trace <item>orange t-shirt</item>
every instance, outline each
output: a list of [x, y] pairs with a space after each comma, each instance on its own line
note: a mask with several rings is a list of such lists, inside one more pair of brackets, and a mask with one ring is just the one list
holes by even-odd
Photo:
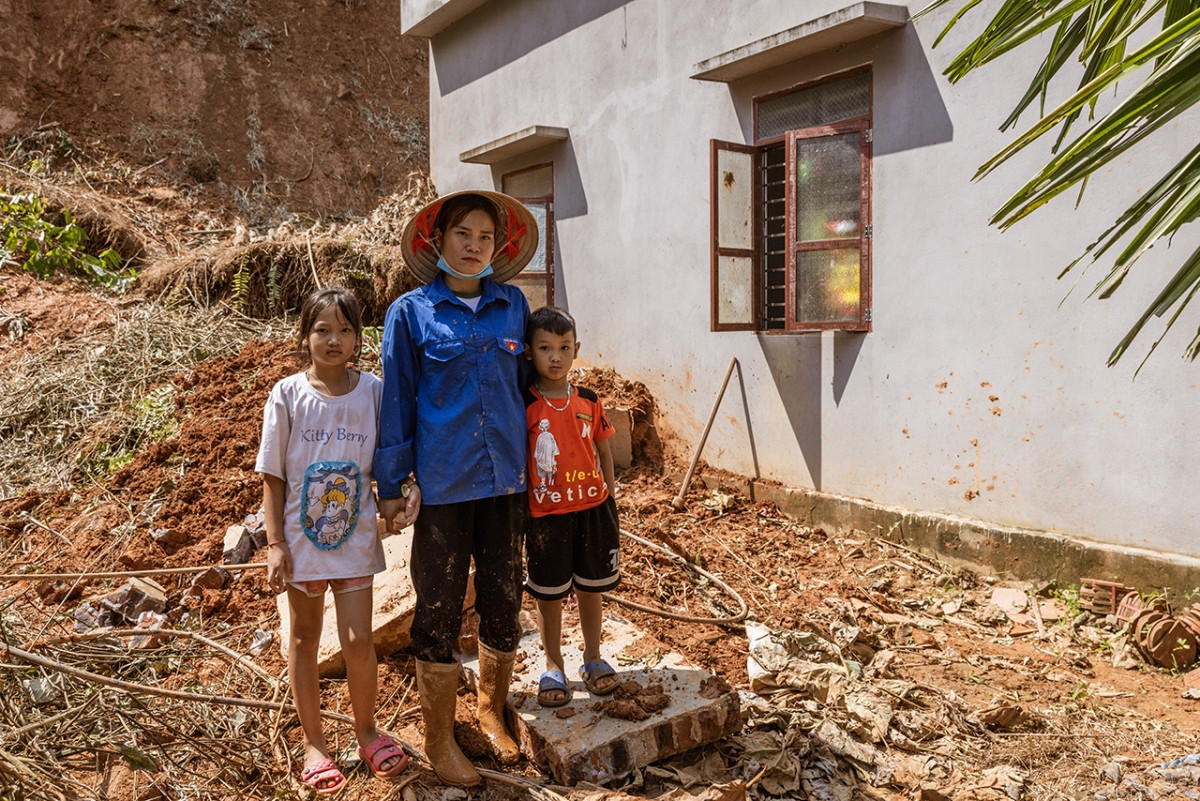
[[578, 511], [600, 505], [609, 495], [601, 469], [595, 443], [611, 437], [615, 432], [605, 415], [598, 397], [589, 389], [572, 385], [571, 397], [562, 399], [544, 399], [533, 386], [525, 390], [529, 472], [528, 485], [531, 513], [534, 517]]

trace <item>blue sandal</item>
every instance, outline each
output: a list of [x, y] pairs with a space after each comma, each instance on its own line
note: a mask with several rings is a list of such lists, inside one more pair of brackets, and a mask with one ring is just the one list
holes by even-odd
[[586, 687], [591, 694], [601, 696], [612, 693], [620, 685], [620, 681], [615, 680], [606, 687], [599, 687], [597, 683], [606, 678], [617, 676], [617, 671], [603, 659], [593, 662], [588, 662], [580, 667], [580, 673]]
[[[565, 674], [558, 670], [546, 670], [539, 678], [537, 699], [540, 706], [553, 708], [566, 705], [571, 699], [572, 694], [566, 682]], [[543, 697], [547, 694], [556, 691], [564, 693], [561, 699]]]

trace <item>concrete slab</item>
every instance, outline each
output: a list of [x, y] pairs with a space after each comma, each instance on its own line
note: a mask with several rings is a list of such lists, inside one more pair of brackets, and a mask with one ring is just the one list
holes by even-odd
[[[879, 504], [863, 499], [783, 485], [755, 479], [730, 480], [726, 477], [698, 476], [709, 489], [735, 490], [754, 502], [771, 502], [802, 525], [820, 528], [835, 536], [876, 536], [934, 556], [951, 565], [1018, 579], [1044, 581], [1053, 579], [1064, 585], [1078, 584], [1086, 576], [1117, 580], [1144, 593], [1200, 586], [1200, 557], [1164, 553], [1141, 548], [1074, 539], [1055, 532], [1003, 526], [986, 521]], [[682, 480], [682, 473], [671, 478]]]
[[[621, 778], [636, 769], [720, 739], [739, 730], [742, 724], [737, 692], [724, 681], [693, 665], [610, 610], [603, 624], [605, 658], [618, 669], [624, 688], [604, 698], [590, 696], [577, 672], [582, 661], [582, 640], [574, 610], [565, 610], [563, 655], [567, 661], [568, 684], [574, 696], [568, 705], [557, 709], [539, 707], [536, 700], [536, 683], [544, 667], [544, 655], [534, 615], [522, 613], [523, 634], [508, 701], [507, 720], [525, 755], [562, 785], [573, 786], [584, 781], [598, 784]], [[477, 655], [463, 660], [469, 683], [474, 683], [477, 672]], [[646, 717], [637, 721], [612, 715], [630, 711]]]
[[[411, 644], [410, 630], [415, 610], [416, 599], [410, 576], [410, 563], [413, 529], [409, 527], [397, 534], [382, 538], [388, 569], [375, 576], [373, 591], [373, 634], [376, 653], [381, 657], [390, 655]], [[345, 673], [345, 663], [338, 638], [333, 593], [326, 592], [321, 642], [318, 651], [318, 668], [322, 678], [342, 677]], [[290, 618], [286, 593], [276, 598], [280, 619], [280, 650], [286, 659]], [[469, 580], [464, 608], [474, 605], [474, 582]]]

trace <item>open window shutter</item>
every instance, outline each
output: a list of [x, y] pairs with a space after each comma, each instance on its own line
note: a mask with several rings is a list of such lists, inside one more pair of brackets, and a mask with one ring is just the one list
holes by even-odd
[[788, 311], [785, 325], [789, 331], [840, 330], [870, 330], [869, 219], [869, 190], [870, 146], [866, 134], [868, 122], [856, 121], [787, 132]]
[[711, 140], [711, 218], [712, 240], [711, 267], [711, 318], [713, 331], [754, 330], [757, 326], [758, 270], [755, 223], [755, 203], [756, 149], [745, 145]]

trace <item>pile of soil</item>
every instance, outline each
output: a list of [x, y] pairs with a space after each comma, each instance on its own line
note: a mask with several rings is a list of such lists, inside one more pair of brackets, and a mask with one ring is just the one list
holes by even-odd
[[656, 424], [657, 404], [646, 386], [641, 382], [624, 378], [611, 368], [602, 367], [578, 368], [572, 371], [571, 380], [594, 391], [601, 398], [606, 410], [620, 410], [630, 413], [631, 446], [634, 464], [661, 469], [668, 457], [659, 428]]

